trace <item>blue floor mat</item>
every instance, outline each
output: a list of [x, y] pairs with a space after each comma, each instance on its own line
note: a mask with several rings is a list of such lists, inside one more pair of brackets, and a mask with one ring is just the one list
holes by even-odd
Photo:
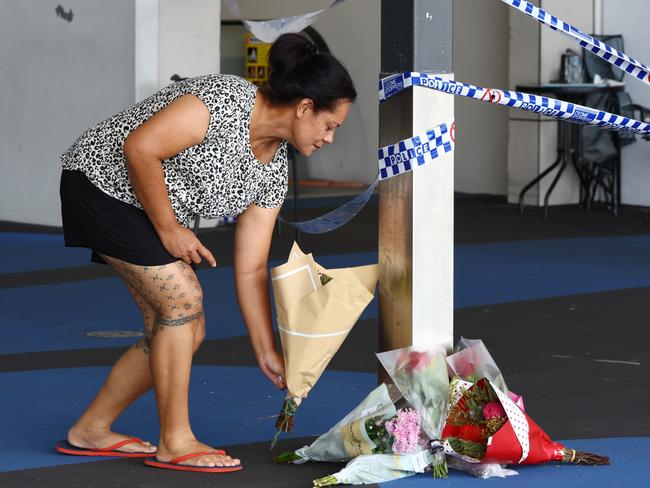
[[614, 237], [567, 239], [527, 241], [455, 246], [455, 307], [459, 308], [570, 295], [650, 286], [650, 236]]
[[[111, 339], [87, 336], [87, 332], [119, 330], [137, 332], [142, 330], [142, 319], [134, 302], [119, 278], [94, 280], [28, 287], [0, 289], [0, 308], [3, 312], [1, 324], [4, 337], [0, 345], [0, 354], [39, 351], [102, 347], [124, 346], [134, 343], [134, 338], [115, 338]], [[207, 323], [207, 339], [213, 339], [245, 335], [247, 332], [238, 308], [233, 283], [233, 267], [219, 267], [215, 269], [198, 270], [204, 292]], [[370, 252], [337, 256], [325, 256], [317, 258], [324, 267], [354, 266], [376, 262], [376, 256]], [[363, 313], [362, 319], [378, 317], [376, 298]], [[273, 267], [281, 262], [272, 262]]]
[[[458, 308], [650, 286], [650, 236], [617, 237], [547, 240], [455, 246], [455, 307]], [[0, 353], [5, 353], [125, 345], [131, 343], [132, 339], [103, 339], [87, 337], [85, 332], [112, 330], [140, 330], [140, 317], [129, 296], [117, 278], [0, 290], [0, 303], [3, 313], [5, 340], [0, 346]], [[205, 291], [209, 338], [231, 337], [246, 334], [237, 306], [232, 281], [232, 267], [199, 271]], [[346, 255], [318, 257], [325, 267], [358, 265], [377, 261], [376, 253], [359, 253]], [[377, 318], [376, 299], [361, 318]]]
[[648, 460], [650, 453], [650, 438], [612, 438], [608, 439], [585, 439], [584, 440], [559, 441], [579, 450], [607, 454], [613, 463], [609, 466], [579, 466], [554, 463], [544, 465], [522, 466], [510, 466], [520, 474], [504, 478], [494, 478], [487, 480], [477, 479], [463, 472], [451, 471], [448, 480], [432, 480], [430, 474], [422, 474], [412, 477], [381, 484], [381, 488], [428, 488], [434, 486], [461, 488], [471, 487], [526, 488], [584, 488], [621, 487], [640, 488], [647, 485], [650, 477], [650, 464]]
[[[57, 441], [65, 438], [68, 428], [85, 409], [104, 380], [109, 368], [89, 367], [0, 374], [0, 390], [2, 394], [2, 413], [0, 421], [3, 442], [0, 446], [0, 471], [5, 471], [95, 461], [99, 459], [61, 455], [53, 450]], [[225, 445], [270, 440], [275, 432], [275, 418], [280, 410], [285, 393], [277, 390], [255, 367], [194, 366], [190, 389], [190, 410], [193, 429], [200, 439], [217, 447]], [[376, 374], [326, 371], [297, 414], [294, 432], [289, 435], [296, 437], [318, 435], [326, 431], [360, 402], [376, 385]], [[156, 442], [158, 438], [158, 424], [153, 396], [149, 393], [132, 405], [115, 424], [115, 430]], [[340, 391], [346, 391], [345, 402], [340, 401]]]
[[[0, 374], [0, 389], [3, 393], [3, 413], [10, 412], [14, 414], [0, 416], [0, 430], [5, 441], [0, 447], [0, 471], [5, 471], [97, 461], [97, 459], [61, 455], [53, 451], [54, 442], [65, 437], [67, 428], [84, 409], [101, 383], [109, 368], [92, 367], [7, 374]], [[193, 427], [201, 439], [216, 446], [269, 440], [274, 435], [274, 419], [283, 401], [283, 393], [276, 390], [256, 368], [240, 367], [194, 366], [190, 391], [190, 404]], [[623, 486], [640, 487], [645, 485], [650, 474], [650, 438], [613, 438], [607, 439], [566, 441], [566, 445], [579, 449], [609, 455], [613, 465], [606, 467], [587, 467], [552, 464], [546, 465], [518, 467], [519, 475], [505, 479], [477, 480], [466, 474], [452, 471], [448, 480], [435, 480], [436, 486], [485, 486], [478, 483], [487, 483], [491, 486], [545, 488], [549, 486], [568, 487]], [[376, 384], [376, 376], [372, 374], [327, 371], [300, 409], [292, 436], [317, 435], [328, 430], [333, 424], [361, 401]], [[116, 423], [115, 429], [155, 441], [159, 435], [152, 394], [139, 399]], [[412, 488], [430, 486], [433, 481], [429, 475], [425, 474], [381, 485], [387, 488], [399, 487]], [[346, 391], [345, 402], [340, 401], [340, 391]]]
[[6, 233], [0, 233], [0, 273], [9, 273], [26, 272], [69, 267], [82, 266], [90, 264], [90, 250], [82, 248], [65, 248], [62, 234], [22, 233]]

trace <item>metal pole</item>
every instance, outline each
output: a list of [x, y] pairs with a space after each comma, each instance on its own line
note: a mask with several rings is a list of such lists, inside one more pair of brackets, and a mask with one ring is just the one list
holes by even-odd
[[[413, 171], [381, 182], [379, 192], [379, 296], [380, 350], [388, 350], [409, 345], [424, 347], [440, 345], [450, 350], [453, 339], [453, 152]], [[381, 40], [381, 76], [407, 71], [424, 71], [452, 77], [452, 52], [453, 0], [382, 0]], [[379, 144], [384, 146], [425, 131], [440, 123], [453, 119], [453, 96], [424, 88], [416, 87], [403, 92], [380, 105], [379, 118]]]

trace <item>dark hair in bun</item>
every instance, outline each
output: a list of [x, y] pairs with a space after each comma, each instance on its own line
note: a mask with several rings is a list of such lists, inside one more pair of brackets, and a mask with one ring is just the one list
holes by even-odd
[[280, 36], [273, 44], [269, 53], [270, 74], [267, 85], [261, 89], [274, 105], [288, 105], [305, 98], [311, 99], [314, 104], [314, 110], [333, 110], [340, 99], [346, 99], [352, 102], [356, 99], [357, 93], [351, 78], [345, 67], [333, 56], [327, 53], [319, 53], [315, 44], [304, 35], [291, 33]]

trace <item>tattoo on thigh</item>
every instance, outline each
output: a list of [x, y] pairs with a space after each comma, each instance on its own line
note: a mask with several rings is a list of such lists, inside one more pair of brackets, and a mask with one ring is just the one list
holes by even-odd
[[192, 315], [186, 316], [182, 316], [176, 319], [168, 318], [157, 316], [155, 320], [154, 326], [158, 328], [167, 326], [172, 327], [176, 327], [181, 326], [198, 319], [203, 316], [203, 310]]
[[135, 344], [136, 349], [138, 349], [142, 350], [144, 354], [149, 354], [149, 343], [148, 338], [144, 338], [140, 340]]

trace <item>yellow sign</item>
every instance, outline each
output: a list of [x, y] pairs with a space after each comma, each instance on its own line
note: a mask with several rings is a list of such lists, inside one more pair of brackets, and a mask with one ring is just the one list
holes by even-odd
[[246, 68], [245, 72], [247, 80], [259, 86], [266, 83], [268, 79], [269, 70], [268, 55], [271, 45], [270, 43], [263, 42], [250, 33], [246, 33], [244, 38], [245, 52], [245, 64]]

